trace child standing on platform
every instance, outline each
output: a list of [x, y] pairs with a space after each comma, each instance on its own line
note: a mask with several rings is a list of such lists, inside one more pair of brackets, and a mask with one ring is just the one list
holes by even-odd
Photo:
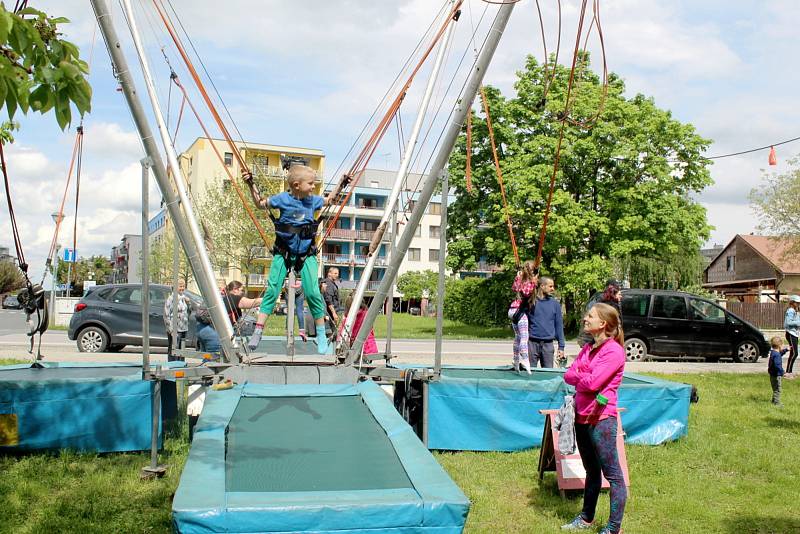
[[535, 265], [533, 261], [528, 261], [523, 264], [522, 269], [518, 272], [512, 284], [512, 288], [517, 294], [508, 311], [508, 315], [511, 320], [515, 336], [513, 348], [513, 362], [514, 368], [518, 373], [521, 366], [531, 375], [531, 368], [528, 350], [528, 312], [530, 307], [535, 301], [532, 297], [537, 289], [538, 278], [535, 272]]
[[250, 349], [255, 351], [261, 339], [266, 316], [272, 313], [289, 269], [294, 268], [300, 275], [303, 292], [317, 327], [317, 346], [319, 354], [325, 354], [329, 348], [324, 328], [325, 306], [317, 284], [318, 265], [316, 255], [315, 241], [318, 224], [314, 214], [337, 198], [342, 189], [350, 180], [345, 175], [337, 187], [325, 198], [313, 194], [317, 173], [307, 165], [295, 164], [288, 168], [288, 191], [265, 199], [261, 197], [251, 173], [245, 173], [244, 179], [249, 187], [256, 205], [267, 210], [274, 209], [279, 211], [279, 218], [270, 215], [275, 226], [275, 245], [266, 293], [261, 304], [255, 330], [248, 343]]
[[768, 371], [773, 394], [772, 397], [772, 404], [778, 406], [782, 406], [781, 402], [782, 378], [785, 373], [782, 364], [782, 357], [789, 349], [783, 347], [783, 341], [779, 336], [775, 336], [770, 339], [771, 349], [769, 356]]

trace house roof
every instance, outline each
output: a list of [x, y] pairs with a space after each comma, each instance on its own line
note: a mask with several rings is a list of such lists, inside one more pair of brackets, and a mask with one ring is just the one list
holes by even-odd
[[800, 274], [800, 252], [791, 249], [797, 245], [797, 241], [790, 238], [781, 237], [750, 235], [741, 235], [738, 236], [749, 245], [767, 261], [784, 274]]

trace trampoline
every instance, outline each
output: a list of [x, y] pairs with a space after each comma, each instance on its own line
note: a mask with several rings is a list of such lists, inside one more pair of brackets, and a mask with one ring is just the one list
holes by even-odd
[[178, 532], [331, 532], [342, 533], [415, 532], [458, 533], [463, 529], [470, 503], [394, 409], [384, 392], [372, 381], [355, 384], [277, 385], [248, 384], [225, 391], [212, 391], [207, 397], [173, 504], [173, 523]]
[[[270, 356], [285, 356], [287, 349], [287, 336], [263, 336], [256, 351], [253, 351], [257, 357], [261, 353], [266, 353]], [[319, 358], [323, 358], [326, 356], [332, 356], [334, 352], [334, 345], [330, 344], [327, 352], [323, 355], [317, 354], [317, 346], [313, 337], [309, 337], [306, 343], [299, 336], [295, 338], [294, 345], [295, 356], [309, 356]]]
[[[128, 364], [102, 363], [48, 363], [0, 366], [0, 451], [17, 451], [66, 448], [84, 451], [109, 452], [145, 450], [150, 448], [153, 383], [141, 379], [141, 366]], [[175, 413], [175, 383], [164, 382], [161, 413]]]
[[[427, 425], [427, 444], [430, 449], [487, 451], [516, 451], [540, 446], [544, 425], [544, 417], [539, 413], [539, 409], [558, 409], [563, 402], [564, 395], [574, 390], [563, 382], [564, 369], [535, 369], [532, 375], [517, 373], [510, 366], [491, 368], [469, 367], [443, 367], [441, 379], [428, 384]], [[626, 372], [619, 393], [618, 405], [627, 409], [621, 415], [627, 443], [655, 445], [680, 438], [688, 433], [688, 417], [691, 385]]]

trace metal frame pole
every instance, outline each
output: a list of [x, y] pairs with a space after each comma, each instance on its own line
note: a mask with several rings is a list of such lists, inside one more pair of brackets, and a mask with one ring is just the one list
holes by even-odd
[[[233, 341], [233, 329], [225, 313], [221, 296], [215, 287], [213, 273], [201, 240], [193, 239], [190, 223], [193, 214], [187, 211], [186, 219], [182, 214], [180, 203], [186, 204], [185, 200], [177, 197], [167, 174], [163, 161], [136, 90], [130, 70], [124, 55], [113, 22], [106, 0], [90, 0], [110, 55], [116, 76], [120, 84], [147, 155], [151, 158], [153, 171], [183, 248], [187, 255], [209, 310], [215, 328], [220, 334], [220, 341], [225, 358], [238, 364], [241, 358]], [[177, 185], [182, 185], [180, 180], [175, 180]]]
[[[385, 346], [385, 358], [388, 362], [392, 356], [391, 344], [392, 342], [393, 315], [393, 298], [395, 287], [395, 281], [393, 280], [389, 290], [389, 306], [387, 312], [387, 334]], [[390, 240], [391, 246], [389, 256], [390, 260], [396, 255], [397, 211], [398, 207], [396, 203], [392, 212], [390, 235]]]
[[149, 325], [150, 309], [149, 280], [150, 282], [149, 269], [149, 237], [148, 233], [149, 221], [149, 173], [152, 161], [148, 156], [140, 160], [142, 171], [142, 240], [141, 250], [142, 292], [142, 360], [142, 369], [143, 373], [149, 373], [150, 355], [150, 330]]
[[[370, 245], [369, 256], [354, 294], [351, 306], [347, 313], [342, 339], [340, 343], [349, 343], [353, 340], [351, 334], [355, 320], [380, 251], [382, 237], [391, 218], [401, 192], [402, 184], [406, 177], [415, 154], [415, 150], [424, 121], [444, 60], [445, 53], [449, 46], [458, 17], [456, 16], [450, 21], [439, 47], [411, 133], [408, 139], [403, 159], [397, 173], [393, 187], [388, 198], [383, 215]], [[346, 363], [352, 363], [354, 354], [349, 354]]]
[[388, 293], [389, 288], [397, 274], [400, 264], [403, 260], [435, 189], [440, 174], [445, 167], [463, 126], [465, 119], [476, 96], [486, 70], [496, 49], [505, 27], [516, 3], [509, 2], [501, 5], [495, 18], [484, 45], [481, 50], [469, 79], [453, 113], [451, 120], [441, 140], [440, 149], [432, 163], [429, 174], [420, 193], [416, 204], [399, 240], [397, 248], [398, 254], [390, 262], [358, 334], [350, 349], [348, 356], [349, 363], [359, 353]]
[[[170, 335], [172, 339], [172, 351], [179, 349], [178, 345], [177, 322], [177, 317], [178, 293], [178, 287], [180, 274], [179, 271], [179, 252], [178, 239], [173, 239], [173, 276], [172, 293], [173, 303], [172, 314], [170, 322]], [[172, 353], [168, 356], [172, 358]]]
[[296, 278], [294, 270], [291, 267], [288, 274], [286, 298], [287, 302], [287, 308], [286, 312], [287, 318], [287, 354], [293, 362], [295, 352], [295, 348], [294, 344], [295, 338], [294, 332], [295, 312], [295, 286]]
[[445, 273], [446, 267], [445, 262], [446, 256], [447, 230], [447, 209], [449, 186], [449, 174], [446, 170], [442, 175], [442, 194], [441, 203], [442, 207], [440, 223], [440, 236], [439, 259], [438, 263], [439, 271], [437, 291], [436, 334], [434, 360], [434, 374], [438, 377], [441, 372], [443, 323], [443, 313], [445, 286]]

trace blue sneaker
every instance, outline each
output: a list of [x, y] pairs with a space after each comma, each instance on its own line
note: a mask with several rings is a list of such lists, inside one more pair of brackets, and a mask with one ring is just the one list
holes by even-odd
[[591, 522], [587, 522], [583, 519], [581, 514], [579, 514], [569, 523], [561, 526], [561, 530], [567, 531], [578, 530], [590, 530], [593, 526]]
[[329, 347], [328, 338], [323, 334], [318, 334], [316, 337], [317, 346], [317, 350], [318, 354], [322, 355], [327, 354]]
[[616, 530], [611, 530], [611, 528], [607, 525], [598, 533], [601, 534], [622, 534], [622, 529]]

